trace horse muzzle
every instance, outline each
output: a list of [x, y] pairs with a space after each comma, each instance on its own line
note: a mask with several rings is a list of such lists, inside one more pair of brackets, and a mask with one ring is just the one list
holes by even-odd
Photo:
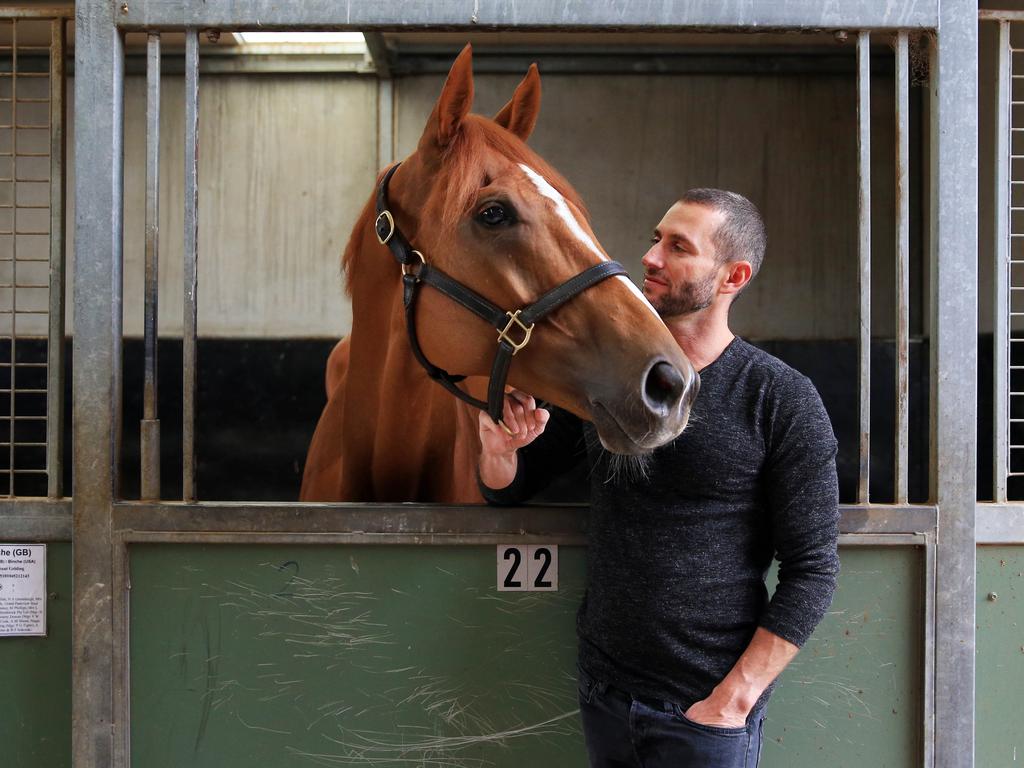
[[591, 416], [603, 446], [614, 453], [633, 455], [648, 453], [676, 438], [685, 429], [691, 409], [700, 389], [700, 377], [687, 361], [683, 371], [667, 360], [655, 360], [645, 371], [637, 390], [619, 394], [607, 393], [591, 399]]

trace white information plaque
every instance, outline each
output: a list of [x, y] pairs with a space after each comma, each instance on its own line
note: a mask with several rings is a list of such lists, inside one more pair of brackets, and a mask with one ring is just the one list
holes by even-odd
[[16, 544], [0, 543], [0, 636], [46, 636], [46, 544]]

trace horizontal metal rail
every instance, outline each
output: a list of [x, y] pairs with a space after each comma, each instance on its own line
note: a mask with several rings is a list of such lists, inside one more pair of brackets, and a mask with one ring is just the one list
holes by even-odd
[[633, 0], [629, 3], [575, 3], [567, 6], [564, 0], [538, 0], [515, 4], [493, 0], [436, 0], [427, 4], [419, 0], [348, 0], [343, 4], [330, 0], [306, 0], [301, 3], [282, 3], [277, 0], [256, 0], [243, 4], [230, 0], [206, 0], [200, 4], [183, 0], [149, 0], [121, 4], [113, 20], [119, 28], [180, 30], [188, 27], [242, 29], [345, 29], [381, 31], [426, 29], [477, 30], [500, 27], [507, 29], [587, 29], [608, 28], [634, 30], [683, 28], [765, 30], [788, 28], [879, 29], [937, 29], [940, 2], [884, 3], [871, 0], [846, 0], [842, 3], [822, 3], [818, 0], [734, 0], [729, 3], [696, 3], [689, 0]]
[[[584, 535], [587, 509], [585, 505], [535, 506], [504, 508], [475, 505], [451, 506], [408, 504], [294, 504], [227, 502], [222, 503], [138, 502], [119, 502], [114, 504], [114, 528], [124, 530], [200, 533], [231, 533], [273, 536], [297, 534], [319, 535], [326, 533], [399, 534], [406, 536], [449, 536], [540, 535], [573, 538]], [[859, 505], [841, 505], [841, 534], [866, 534], [877, 535], [930, 533], [935, 530], [936, 510], [933, 506]]]
[[37, 7], [0, 7], [0, 20], [13, 19], [43, 19], [64, 18], [69, 19], [74, 17], [74, 8], [69, 6]]
[[1024, 10], [1009, 10], [981, 9], [978, 13], [979, 20], [988, 21], [1024, 21]]
[[[315, 533], [289, 532], [276, 534], [214, 531], [208, 532], [186, 531], [160, 531], [123, 529], [114, 533], [118, 540], [125, 543], [154, 543], [177, 544], [199, 543], [212, 544], [270, 544], [279, 543], [317, 545], [336, 544], [385, 545], [457, 545], [462, 546], [489, 545], [507, 542], [513, 536], [520, 543], [557, 544], [565, 546], [586, 546], [586, 538], [580, 533], [553, 541], [551, 535], [513, 532], [488, 534], [468, 533], [392, 533], [336, 532]], [[839, 547], [860, 546], [922, 546], [928, 544], [928, 535], [909, 533], [905, 534], [841, 534], [838, 541]]]
[[976, 539], [978, 545], [991, 544], [1019, 544], [1024, 545], [1024, 503], [1010, 503], [1000, 504], [982, 503], [977, 506], [976, 515]]
[[19, 498], [0, 501], [0, 540], [27, 541], [71, 541], [72, 523], [72, 505], [70, 499], [52, 500], [37, 498]]

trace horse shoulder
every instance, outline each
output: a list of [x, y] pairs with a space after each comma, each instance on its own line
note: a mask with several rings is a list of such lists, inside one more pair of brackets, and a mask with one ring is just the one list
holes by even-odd
[[345, 381], [349, 366], [350, 346], [348, 336], [334, 346], [328, 358], [325, 376], [327, 402], [318, 423], [306, 457], [300, 494], [300, 501], [318, 501], [322, 502], [342, 500], [342, 455], [338, 448], [342, 443]]
[[455, 503], [484, 503], [477, 483], [477, 469], [481, 447], [479, 436], [479, 411], [461, 402], [456, 402], [456, 430], [452, 454], [451, 498], [445, 500]]
[[327, 363], [325, 374], [325, 385], [328, 398], [332, 397], [335, 391], [343, 382], [348, 371], [350, 355], [350, 337], [346, 337], [338, 342], [331, 351]]

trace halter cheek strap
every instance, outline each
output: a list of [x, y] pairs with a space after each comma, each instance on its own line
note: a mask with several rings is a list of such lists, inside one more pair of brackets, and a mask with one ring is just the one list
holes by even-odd
[[[538, 300], [524, 308], [512, 311], [505, 311], [477, 293], [440, 270], [430, 266], [422, 254], [414, 249], [398, 228], [388, 207], [387, 198], [388, 183], [400, 164], [395, 164], [383, 177], [377, 189], [375, 232], [380, 243], [387, 246], [402, 268], [403, 297], [408, 335], [414, 356], [430, 377], [461, 400], [488, 413], [494, 422], [504, 425], [501, 420], [504, 404], [505, 387], [512, 358], [529, 343], [536, 323], [555, 309], [594, 285], [612, 276], [629, 274], [622, 265], [615, 261], [602, 262], [583, 271], [542, 295]], [[486, 321], [498, 332], [496, 354], [492, 365], [486, 402], [470, 395], [458, 386], [465, 376], [451, 374], [427, 360], [419, 344], [415, 320], [415, 307], [419, 287], [424, 284], [429, 285]]]

